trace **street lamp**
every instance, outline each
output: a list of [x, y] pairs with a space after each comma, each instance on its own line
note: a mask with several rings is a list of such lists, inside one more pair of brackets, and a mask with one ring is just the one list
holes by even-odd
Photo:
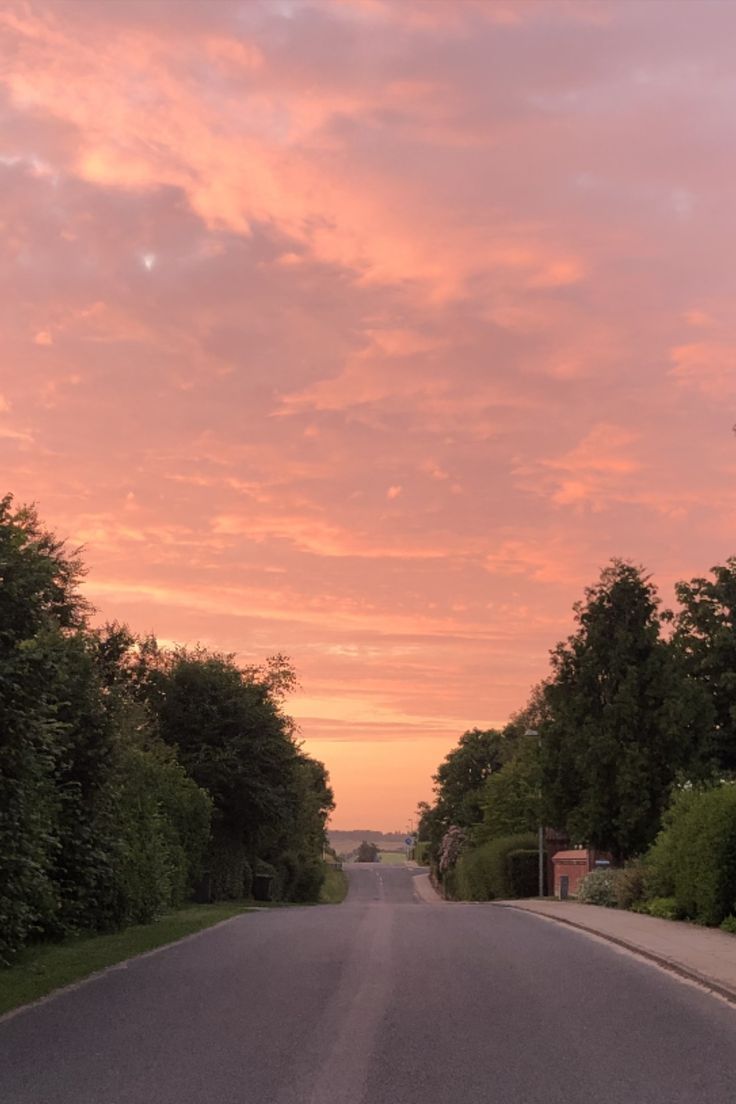
[[[538, 847], [538, 895], [541, 900], [544, 896], [544, 869], [545, 865], [544, 846], [544, 829], [541, 814], [541, 800], [542, 796], [541, 781], [541, 761], [540, 764], [540, 776], [538, 792], [539, 804]], [[539, 748], [541, 752], [541, 737], [539, 733], [536, 729], [528, 728], [524, 735], [528, 737], [537, 737]]]

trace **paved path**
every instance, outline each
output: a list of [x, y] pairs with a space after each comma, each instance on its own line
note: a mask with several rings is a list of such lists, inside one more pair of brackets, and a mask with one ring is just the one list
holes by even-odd
[[653, 959], [662, 965], [710, 987], [736, 1003], [736, 936], [717, 930], [647, 916], [627, 911], [580, 904], [569, 901], [524, 901], [497, 902], [504, 906], [536, 913], [594, 933]]
[[0, 1024], [0, 1099], [6, 1104], [733, 1104], [736, 1061], [736, 1009], [569, 927], [549, 923], [522, 911], [481, 904], [426, 904], [413, 889], [418, 870], [374, 865], [348, 868], [352, 888], [345, 905], [277, 910], [243, 915], [198, 937], [108, 973]]

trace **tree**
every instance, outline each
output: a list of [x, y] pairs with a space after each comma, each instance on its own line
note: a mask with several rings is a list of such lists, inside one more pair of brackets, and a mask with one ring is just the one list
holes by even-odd
[[55, 783], [59, 738], [65, 723], [59, 715], [68, 639], [83, 629], [88, 611], [77, 590], [83, 572], [78, 556], [68, 553], [63, 543], [42, 527], [34, 508], [14, 508], [11, 495], [0, 499], [0, 959], [7, 959], [23, 942], [49, 924], [58, 906], [51, 870], [59, 855], [58, 817], [60, 796]]
[[725, 565], [712, 568], [714, 579], [698, 578], [676, 584], [676, 594], [682, 608], [675, 618], [673, 645], [683, 673], [695, 691], [699, 688], [701, 695], [701, 709], [708, 734], [703, 743], [703, 758], [716, 772], [722, 774], [736, 771], [736, 557], [730, 557]]
[[379, 850], [377, 846], [373, 843], [363, 840], [358, 847], [355, 861], [362, 863], [372, 863], [378, 861]]
[[450, 752], [438, 769], [434, 779], [437, 796], [438, 814], [446, 829], [453, 823], [466, 829], [482, 819], [482, 796], [484, 783], [491, 773], [499, 769], [504, 761], [504, 734], [496, 729], [482, 730], [475, 728], [464, 733], [460, 738], [457, 747]]
[[228, 886], [228, 895], [237, 895], [258, 858], [280, 869], [280, 891], [286, 895], [297, 885], [304, 896], [302, 872], [308, 868], [310, 886], [317, 884], [316, 864], [325, 843], [325, 822], [335, 803], [325, 767], [302, 752], [295, 739], [293, 721], [282, 709], [283, 698], [296, 679], [286, 657], [276, 656], [263, 667], [239, 668], [232, 657], [201, 648], [164, 653], [149, 646], [149, 657], [153, 670], [135, 677], [153, 711], [161, 738], [176, 748], [178, 757], [197, 783], [211, 795], [214, 804], [210, 866], [217, 872], [215, 885]]
[[656, 589], [640, 568], [616, 559], [602, 573], [599, 583], [586, 590], [585, 600], [574, 607], [578, 630], [551, 653], [553, 674], [545, 693], [551, 719], [542, 725], [542, 771], [547, 823], [566, 828], [573, 839], [611, 852], [618, 860], [642, 851], [654, 839], [677, 772], [690, 761], [692, 750], [686, 697], [680, 691], [670, 648], [661, 638]]
[[479, 841], [531, 831], [539, 825], [541, 812], [540, 801], [541, 776], [539, 743], [537, 735], [523, 735], [518, 739], [514, 756], [486, 780], [483, 791], [483, 823], [477, 834]]

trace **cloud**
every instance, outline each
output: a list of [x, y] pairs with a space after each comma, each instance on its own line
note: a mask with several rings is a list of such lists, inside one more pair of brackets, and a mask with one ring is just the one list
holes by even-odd
[[710, 398], [718, 400], [736, 396], [736, 343], [732, 344], [716, 342], [701, 342], [682, 345], [673, 349], [671, 355], [673, 366], [671, 372], [676, 381], [681, 385], [701, 392]]
[[402, 791], [389, 802], [379, 786], [371, 798], [388, 821], [424, 794], [409, 770], [471, 723], [502, 723], [547, 669], [548, 648], [570, 630], [570, 606], [614, 553], [645, 562], [663, 583], [701, 572], [730, 552], [736, 483], [732, 234], [732, 57], [736, 15], [731, 5], [389, 0], [265, 4], [41, 1], [0, 10], [4, 70], [0, 84], [0, 266], [7, 291], [0, 301], [0, 448], [4, 483], [73, 544], [86, 543], [88, 590], [104, 615], [173, 640], [200, 640], [254, 661], [277, 649], [291, 653], [306, 686], [300, 708], [307, 739], [337, 747], [340, 781], [357, 810], [363, 797], [347, 762], [375, 744], [402, 746]]

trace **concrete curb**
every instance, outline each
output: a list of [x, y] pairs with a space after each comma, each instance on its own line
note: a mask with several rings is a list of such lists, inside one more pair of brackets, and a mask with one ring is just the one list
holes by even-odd
[[491, 903], [496, 907], [509, 909], [573, 928], [608, 942], [655, 964], [662, 968], [719, 996], [736, 1007], [736, 990], [724, 985], [713, 979], [677, 961], [642, 947], [640, 945], [569, 919], [506, 903]]

